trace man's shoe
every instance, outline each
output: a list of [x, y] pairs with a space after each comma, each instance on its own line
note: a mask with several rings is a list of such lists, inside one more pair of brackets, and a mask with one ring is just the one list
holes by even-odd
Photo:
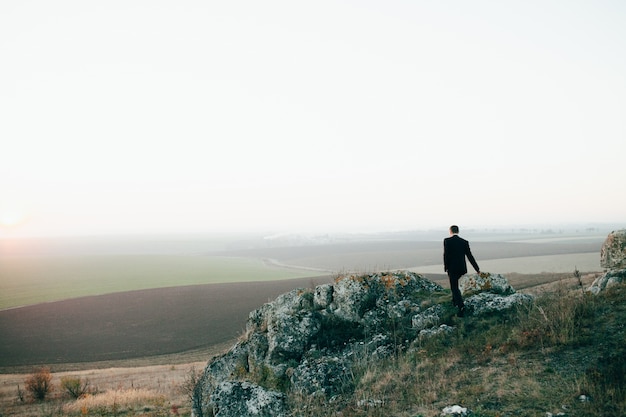
[[465, 307], [461, 307], [460, 309], [459, 307], [459, 310], [457, 314], [458, 317], [464, 317], [465, 315]]

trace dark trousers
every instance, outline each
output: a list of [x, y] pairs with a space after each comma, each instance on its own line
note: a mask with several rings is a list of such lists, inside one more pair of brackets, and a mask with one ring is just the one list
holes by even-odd
[[452, 295], [452, 300], [454, 305], [460, 309], [464, 308], [464, 304], [462, 296], [459, 287], [459, 279], [465, 274], [461, 274], [450, 272], [448, 273], [450, 284]]

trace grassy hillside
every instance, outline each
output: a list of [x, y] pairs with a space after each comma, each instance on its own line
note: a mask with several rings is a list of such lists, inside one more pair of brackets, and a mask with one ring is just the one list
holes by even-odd
[[622, 416], [626, 409], [626, 297], [626, 286], [615, 287], [597, 296], [583, 292], [578, 277], [559, 281], [548, 286], [531, 290], [539, 295], [531, 308], [485, 317], [449, 318], [456, 329], [453, 337], [445, 336], [422, 340], [411, 349], [385, 362], [371, 362], [365, 354], [360, 369], [353, 377], [357, 387], [355, 394], [335, 400], [331, 408], [315, 399], [301, 398], [293, 400], [308, 403], [308, 409], [300, 408], [302, 416], [335, 416], [339, 410], [342, 416], [395, 416], [399, 417], [438, 416], [444, 407], [458, 404], [471, 410], [474, 416], [536, 416], [562, 413], [567, 416]]

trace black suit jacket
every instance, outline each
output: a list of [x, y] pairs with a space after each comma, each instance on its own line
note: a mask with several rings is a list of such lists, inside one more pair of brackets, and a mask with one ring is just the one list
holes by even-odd
[[459, 276], [467, 273], [466, 257], [477, 272], [480, 270], [478, 265], [470, 250], [469, 243], [468, 241], [456, 235], [452, 236], [444, 239], [444, 255], [443, 253], [444, 267], [445, 271]]

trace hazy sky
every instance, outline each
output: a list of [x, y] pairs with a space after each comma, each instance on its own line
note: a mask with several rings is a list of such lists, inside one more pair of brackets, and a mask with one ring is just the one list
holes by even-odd
[[0, 226], [0, 236], [139, 232], [270, 231], [365, 231], [445, 227], [454, 222], [466, 226], [575, 222], [626, 222], [626, 2], [616, 1], [228, 1], [52, 1], [4, 0], [0, 4]]

